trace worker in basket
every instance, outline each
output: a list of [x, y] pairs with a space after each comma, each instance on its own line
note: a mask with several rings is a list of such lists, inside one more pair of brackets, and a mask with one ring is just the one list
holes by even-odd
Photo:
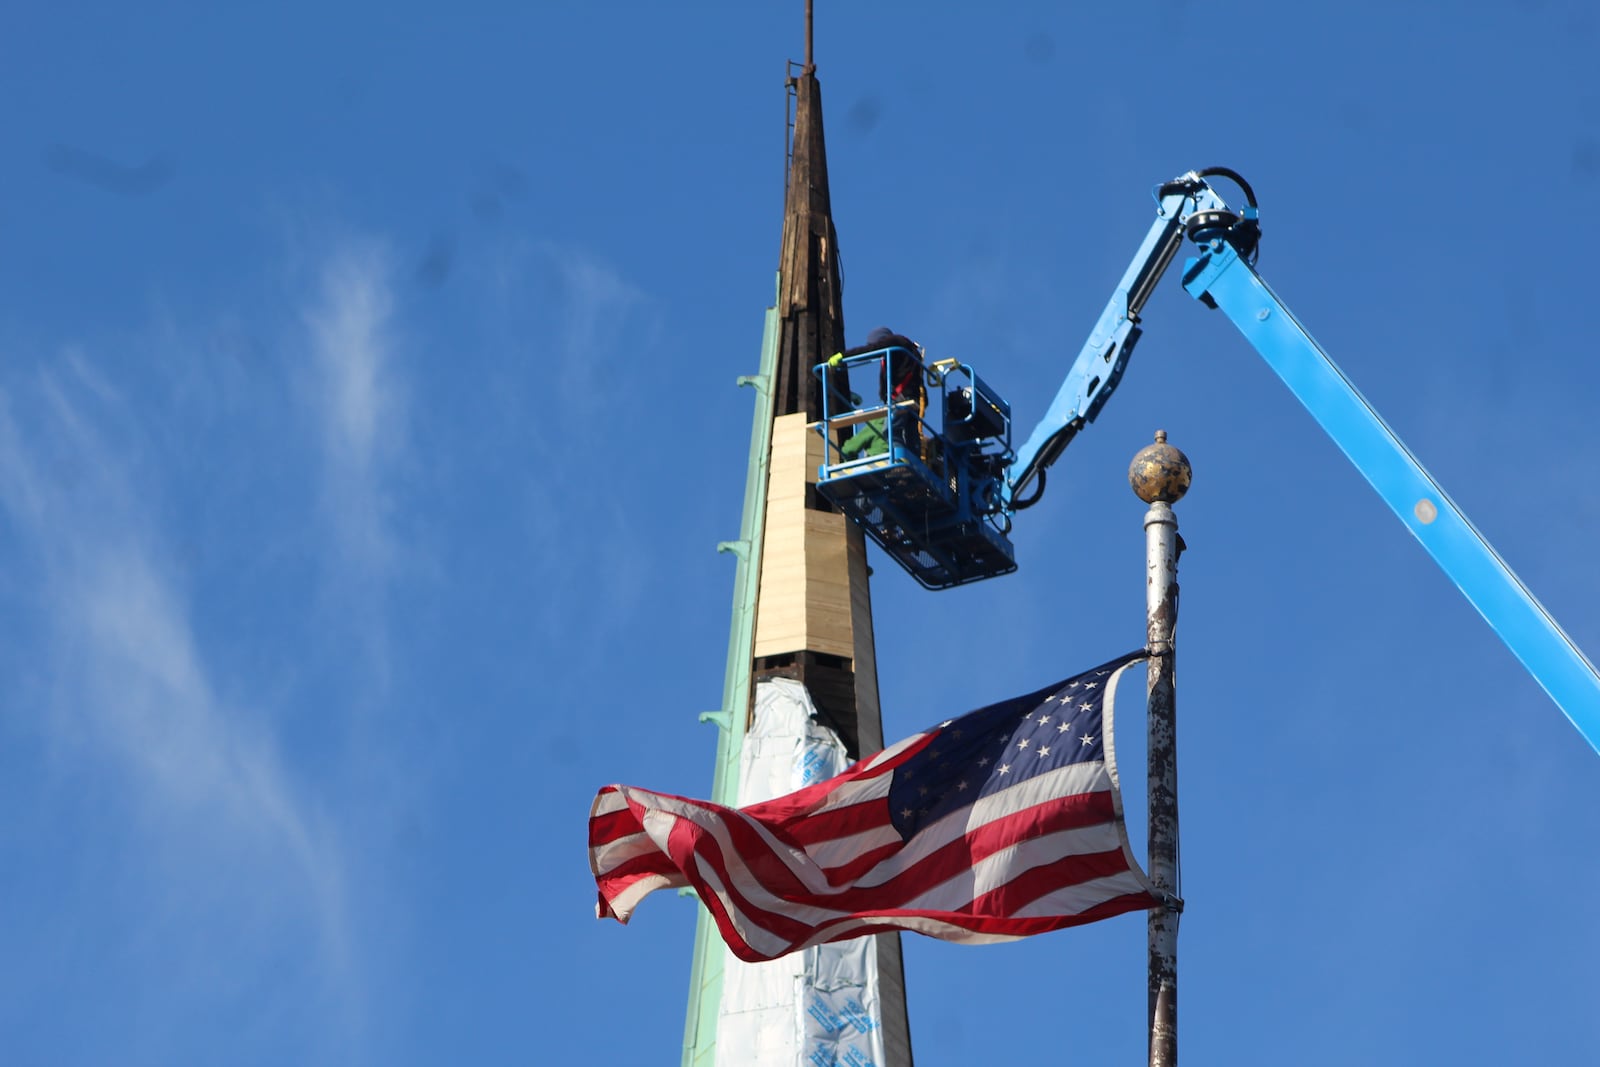
[[[927, 392], [920, 360], [921, 347], [906, 337], [880, 325], [870, 332], [865, 343], [836, 354], [827, 361], [831, 367], [838, 367], [843, 359], [882, 349], [891, 349], [880, 363], [879, 398], [893, 407], [893, 438], [904, 448], [925, 460], [926, 454], [922, 428], [927, 406]], [[846, 458], [877, 454], [888, 449], [883, 420], [879, 419], [868, 423], [840, 447]], [[912, 403], [900, 407], [905, 400]]]

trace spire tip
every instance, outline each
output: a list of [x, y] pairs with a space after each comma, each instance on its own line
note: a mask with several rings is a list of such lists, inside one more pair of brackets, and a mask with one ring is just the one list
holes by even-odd
[[803, 72], [807, 74], [814, 73], [815, 67], [813, 55], [813, 0], [805, 0], [805, 22], [804, 65]]

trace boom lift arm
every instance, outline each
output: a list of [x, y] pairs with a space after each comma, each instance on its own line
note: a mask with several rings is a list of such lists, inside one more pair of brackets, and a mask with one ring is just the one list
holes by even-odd
[[[899, 349], [867, 353], [841, 362], [877, 368], [895, 352], [922, 365], [937, 402], [899, 413], [900, 404], [834, 406], [825, 392], [817, 489], [927, 588], [947, 588], [1008, 573], [1016, 568], [1010, 535], [1012, 515], [1039, 499], [1046, 472], [1080, 430], [1097, 416], [1117, 385], [1140, 334], [1141, 310], [1186, 239], [1195, 243], [1197, 254], [1186, 262], [1182, 281], [1190, 295], [1229, 317], [1596, 750], [1600, 752], [1600, 674], [1257, 273], [1254, 264], [1260, 234], [1255, 193], [1239, 174], [1222, 167], [1187, 173], [1156, 188], [1156, 218], [1040, 424], [1019, 449], [1012, 452], [1010, 406], [965, 364], [951, 359], [922, 364], [922, 354]], [[848, 456], [842, 443], [853, 428], [876, 419], [882, 448]], [[1242, 189], [1247, 204], [1235, 212], [1206, 179], [1224, 177]], [[816, 370], [826, 379], [832, 363]]]
[[[1139, 312], [1186, 237], [1196, 243], [1198, 255], [1186, 262], [1182, 281], [1188, 294], [1227, 315], [1497, 633], [1593, 748], [1600, 752], [1600, 674], [1557, 623], [1254, 269], [1259, 227], [1254, 191], [1235, 173], [1220, 167], [1189, 173], [1157, 188], [1158, 216], [1044, 418], [1018, 452], [1005, 494], [1011, 510], [1028, 506], [1043, 488], [1044, 472], [1085, 424], [1093, 420], [1116, 386], [1139, 334]], [[1243, 190], [1247, 203], [1240, 213], [1232, 210], [1205, 180], [1214, 176], [1227, 177]], [[1016, 497], [1037, 480], [1039, 488], [1025, 501]]]
[[[1204, 176], [1225, 175], [1247, 190], [1249, 204], [1243, 217], [1233, 216], [1240, 238], [1250, 238], [1249, 255], [1253, 261], [1255, 238], [1259, 235], [1254, 197], [1238, 174], [1223, 168], [1211, 168], [1170, 181], [1157, 189], [1158, 215], [1069, 371], [1047, 413], [1018, 452], [1007, 495], [1014, 509], [1024, 508], [1036, 501], [1043, 488], [1045, 470], [1057, 459], [1082, 427], [1093, 420], [1114, 391], [1140, 334], [1141, 311], [1182, 244], [1189, 218], [1233, 215], [1205, 182]], [[1037, 479], [1039, 486], [1029, 498], [1018, 499]]]

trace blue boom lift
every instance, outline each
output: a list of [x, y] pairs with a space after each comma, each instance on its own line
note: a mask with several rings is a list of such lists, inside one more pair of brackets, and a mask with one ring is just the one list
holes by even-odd
[[[1190, 172], [1156, 187], [1157, 216], [1041, 422], [1019, 449], [1013, 449], [1010, 406], [964, 363], [952, 360], [926, 361], [921, 351], [879, 350], [845, 359], [842, 365], [878, 368], [893, 356], [916, 360], [928, 391], [928, 405], [905, 399], [862, 405], [830, 378], [839, 365], [816, 368], [827, 381], [819, 430], [828, 444], [816, 487], [924, 586], [939, 590], [1015, 571], [1010, 533], [1013, 514], [1039, 499], [1049, 467], [1110, 399], [1141, 332], [1141, 310], [1186, 239], [1195, 246], [1181, 276], [1185, 291], [1208, 307], [1222, 310], [1279, 376], [1596, 750], [1600, 752], [1600, 674], [1255, 271], [1260, 231], [1255, 193], [1241, 175], [1221, 167]], [[1239, 186], [1246, 203], [1232, 209], [1207, 180], [1221, 177]]]

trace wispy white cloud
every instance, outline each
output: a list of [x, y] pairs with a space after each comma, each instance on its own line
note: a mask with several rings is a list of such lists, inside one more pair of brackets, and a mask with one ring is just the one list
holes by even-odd
[[[674, 373], [655, 354], [662, 316], [654, 298], [604, 259], [585, 249], [542, 241], [503, 262], [495, 283], [512, 330], [540, 339], [535, 394], [527, 400], [526, 431], [533, 436], [534, 473], [523, 515], [529, 529], [534, 565], [541, 570], [540, 626], [548, 638], [586, 626], [603, 632], [638, 605], [650, 577], [652, 546], [648, 518], [639, 512], [634, 501], [616, 491], [616, 470], [636, 469], [646, 457], [638, 452], [641, 440], [659, 440], [663, 455], [682, 427], [660, 410], [658, 387]], [[562, 604], [585, 603], [590, 619], [576, 619]], [[660, 436], [639, 431], [654, 427]]]
[[185, 568], [161, 519], [165, 487], [149, 473], [151, 439], [134, 405], [84, 357], [66, 352], [29, 377], [0, 378], [0, 513], [14, 538], [10, 564], [28, 577], [9, 587], [30, 646], [50, 665], [38, 708], [11, 701], [8, 713], [32, 712], [32, 727], [55, 758], [52, 772], [86, 792], [106, 792], [127, 817], [99, 829], [142, 842], [136, 852], [158, 864], [148, 915], [171, 950], [219, 940], [230, 945], [242, 967], [280, 950], [286, 932], [311, 948], [312, 967], [354, 1003], [345, 848], [315, 789], [286, 767], [268, 710], [230, 699], [200, 637]]
[[397, 547], [392, 526], [393, 512], [387, 481], [389, 464], [397, 458], [406, 431], [407, 397], [396, 365], [393, 326], [394, 301], [390, 255], [374, 242], [349, 242], [333, 251], [323, 263], [316, 290], [303, 314], [307, 338], [306, 396], [320, 432], [323, 468], [322, 503], [345, 562], [370, 578], [382, 578], [396, 563]]
[[555, 340], [560, 391], [564, 404], [571, 404], [567, 418], [578, 421], [616, 414], [645, 398], [629, 394], [628, 383], [639, 380], [653, 339], [652, 300], [614, 268], [587, 251], [548, 243], [540, 245], [541, 267], [551, 273], [554, 283], [549, 290], [555, 294], [550, 336]]

